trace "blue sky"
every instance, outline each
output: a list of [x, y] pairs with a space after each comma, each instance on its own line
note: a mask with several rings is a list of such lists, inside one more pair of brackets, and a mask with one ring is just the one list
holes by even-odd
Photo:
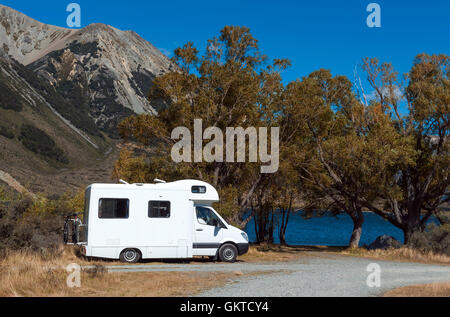
[[[193, 41], [199, 48], [203, 48], [207, 39], [216, 35], [224, 25], [244, 25], [250, 27], [253, 34], [259, 41], [262, 52], [272, 58], [287, 58], [292, 61], [293, 67], [284, 73], [286, 80], [294, 80], [320, 68], [330, 69], [335, 74], [348, 75], [352, 80], [354, 67], [366, 56], [377, 57], [381, 60], [391, 62], [401, 74], [410, 69], [414, 57], [421, 52], [450, 54], [450, 0], [429, 0], [425, 1], [409, 0], [315, 0], [311, 1], [289, 0], [270, 1], [266, 0], [237, 0], [215, 1], [209, 0], [173, 1], [163, 1], [71, 0], [43, 0], [32, 2], [28, 0], [0, 0], [0, 2], [45, 23], [66, 27], [66, 8], [69, 3], [76, 2], [82, 6], [82, 26], [98, 22], [108, 24], [123, 30], [133, 30], [159, 48], [170, 51], [188, 41]], [[366, 24], [367, 13], [366, 8], [370, 2], [377, 2], [381, 7], [382, 28], [368, 28]]]

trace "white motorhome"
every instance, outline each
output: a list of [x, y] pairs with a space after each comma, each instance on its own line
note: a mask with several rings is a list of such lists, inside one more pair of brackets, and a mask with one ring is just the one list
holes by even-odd
[[214, 187], [202, 181], [190, 180], [177, 181], [170, 183], [156, 180], [156, 184], [93, 184], [86, 189], [85, 209], [82, 223], [77, 228], [75, 242], [81, 246], [82, 251], [85, 256], [113, 259], [119, 259], [124, 262], [133, 263], [137, 262], [141, 259], [179, 259], [192, 258], [196, 256], [207, 256], [227, 262], [234, 262], [238, 256], [246, 253], [249, 247], [247, 234], [241, 230], [228, 224], [212, 207], [213, 202], [219, 202], [219, 195]]

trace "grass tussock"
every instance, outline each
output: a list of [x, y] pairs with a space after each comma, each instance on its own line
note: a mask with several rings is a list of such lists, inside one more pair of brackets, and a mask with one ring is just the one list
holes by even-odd
[[293, 260], [300, 257], [300, 253], [295, 250], [288, 247], [284, 247], [272, 245], [264, 245], [260, 246], [250, 246], [248, 253], [240, 257], [238, 259], [247, 262], [257, 262], [261, 261], [274, 262], [284, 262], [288, 261]]
[[403, 247], [398, 249], [378, 250], [369, 250], [361, 248], [348, 249], [341, 252], [341, 254], [354, 256], [358, 256], [377, 259], [397, 261], [402, 261], [415, 262], [429, 264], [439, 264], [450, 265], [450, 256], [443, 254], [437, 254], [430, 251], [426, 252], [406, 247]]
[[313, 254], [317, 256], [321, 253], [337, 252], [345, 248], [341, 247], [313, 246], [285, 246], [270, 244], [263, 244], [259, 245], [254, 245], [250, 246], [248, 253], [238, 258], [240, 260], [247, 262], [285, 262], [295, 260], [304, 257], [308, 257]]
[[450, 297], [450, 282], [446, 282], [444, 283], [437, 283], [422, 285], [417, 285], [399, 288], [388, 292], [383, 297]]
[[[0, 262], [0, 297], [104, 297], [108, 296], [117, 297], [128, 297], [143, 296], [148, 297], [171, 296], [188, 296], [210, 288], [222, 285], [244, 273], [240, 272], [221, 273], [217, 272], [169, 272], [110, 273], [101, 262], [91, 262], [78, 258], [75, 251], [64, 249], [58, 254], [42, 254], [23, 251], [5, 253]], [[71, 288], [66, 285], [70, 272], [66, 272], [66, 266], [72, 263], [83, 265], [89, 265], [90, 269], [83, 269], [81, 273], [81, 288]]]

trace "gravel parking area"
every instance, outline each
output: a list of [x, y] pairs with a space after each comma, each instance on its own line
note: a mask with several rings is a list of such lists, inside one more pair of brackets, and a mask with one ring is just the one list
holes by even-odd
[[[412, 263], [393, 262], [329, 254], [318, 256], [310, 256], [289, 262], [273, 263], [248, 263], [240, 262], [233, 264], [214, 263], [198, 264], [155, 264], [149, 265], [107, 266], [108, 270], [115, 272], [153, 272], [158, 271], [175, 272], [188, 272], [192, 271], [201, 272], [242, 272], [261, 273], [256, 275], [237, 277], [230, 283], [224, 286], [211, 289], [197, 296], [228, 297], [263, 297], [280, 296], [284, 297], [321, 296], [379, 296], [391, 289], [411, 285], [450, 281], [450, 266], [443, 266]], [[366, 281], [371, 272], [366, 271], [370, 263], [377, 263], [381, 270], [381, 286], [372, 288], [368, 286]]]

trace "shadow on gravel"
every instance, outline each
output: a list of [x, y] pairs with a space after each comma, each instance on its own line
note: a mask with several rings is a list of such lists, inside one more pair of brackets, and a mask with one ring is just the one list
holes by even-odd
[[[321, 253], [327, 254], [328, 253], [337, 253], [347, 249], [349, 247], [343, 246], [293, 246], [295, 245], [284, 246], [268, 244], [263, 244], [259, 245], [255, 244], [251, 244], [249, 252], [242, 256], [238, 257], [236, 263], [272, 262], [281, 262], [293, 260], [303, 255], [308, 256], [308, 253], [314, 253], [318, 255]], [[190, 259], [148, 259], [142, 260], [135, 265], [150, 264], [194, 264], [224, 264], [223, 262], [215, 261], [209, 257], [198, 257]], [[88, 262], [107, 265], [122, 265], [125, 264], [117, 260], [113, 260], [96, 258], [92, 258], [88, 259], [77, 254], [78, 257], [82, 257]]]
[[255, 244], [250, 245], [258, 251], [263, 252], [269, 252], [288, 253], [311, 252], [340, 252], [348, 249], [348, 246], [312, 246], [292, 245], [280, 246], [282, 245], [262, 244], [261, 245]]

